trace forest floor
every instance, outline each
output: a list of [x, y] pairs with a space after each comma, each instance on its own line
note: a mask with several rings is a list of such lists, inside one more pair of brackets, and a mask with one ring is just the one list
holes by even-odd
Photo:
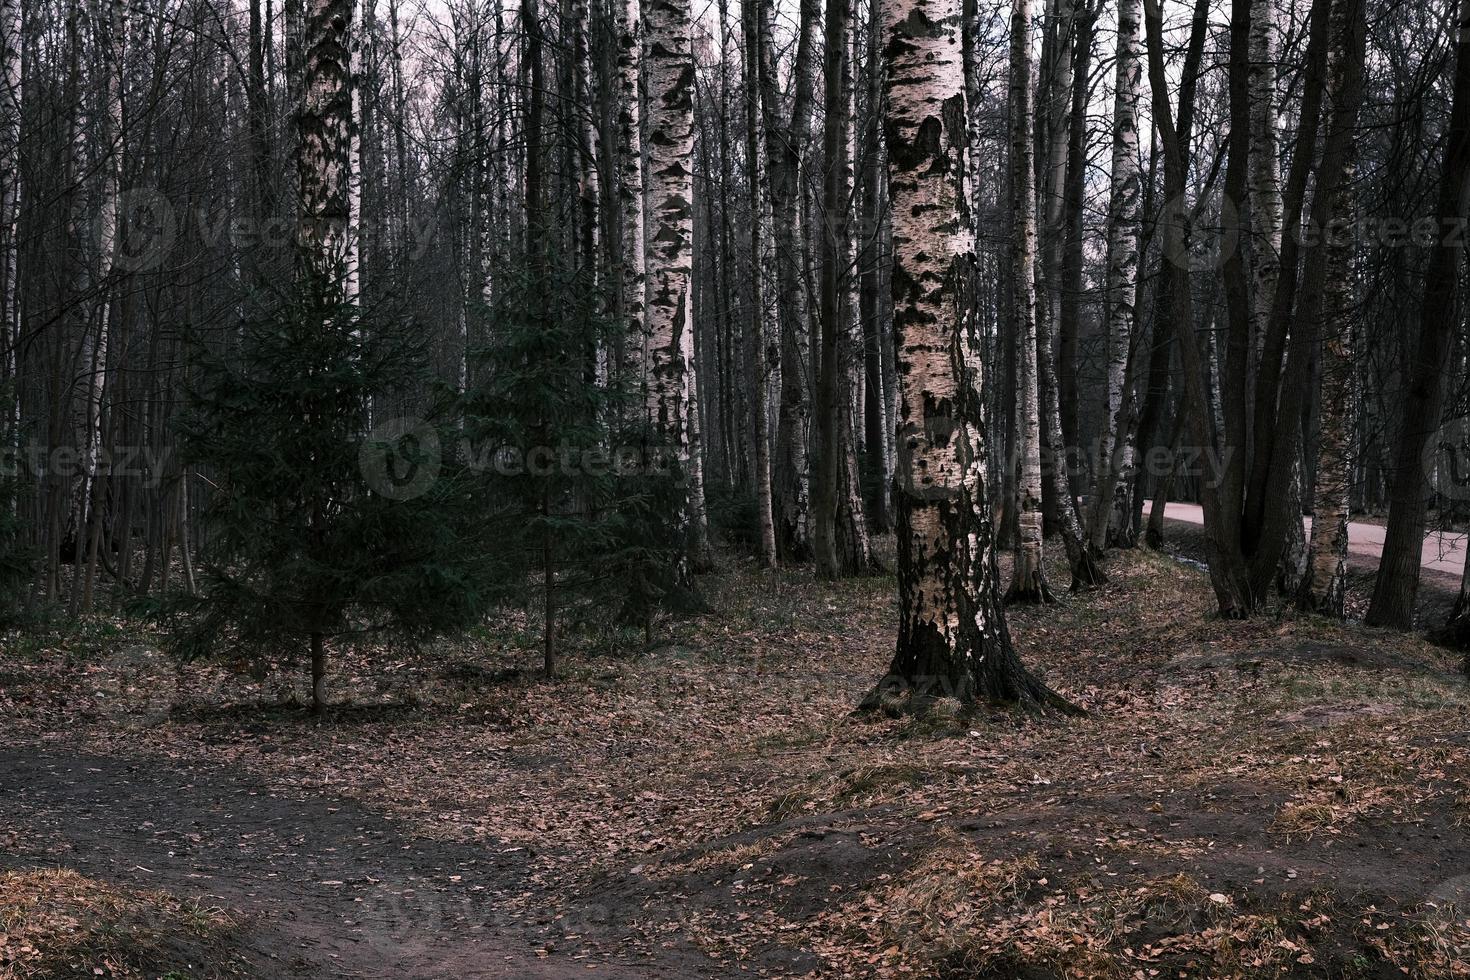
[[[1011, 614], [1022, 658], [1091, 714], [1082, 720], [1027, 720], [997, 709], [900, 719], [851, 717], [851, 708], [888, 666], [895, 626], [894, 580], [886, 577], [819, 585], [804, 571], [766, 575], [734, 560], [703, 580], [714, 614], [662, 625], [654, 650], [603, 647], [568, 654], [561, 679], [538, 679], [535, 622], [513, 620], [475, 639], [405, 658], [353, 657], [340, 665], [331, 718], [312, 721], [281, 682], [214, 667], [171, 668], [137, 625], [103, 620], [45, 637], [0, 636], [0, 711], [0, 976], [673, 978], [762, 977], [1470, 977], [1470, 691], [1454, 656], [1409, 637], [1280, 612], [1240, 624], [1214, 620], [1206, 575], [1191, 562], [1141, 549], [1111, 558], [1107, 590]], [[1170, 527], [1185, 558], [1198, 543], [1184, 527]], [[1372, 580], [1355, 578], [1355, 604]]]

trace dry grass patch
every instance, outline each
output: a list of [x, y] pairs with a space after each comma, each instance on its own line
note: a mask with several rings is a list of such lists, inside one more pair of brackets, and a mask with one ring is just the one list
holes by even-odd
[[0, 976], [22, 980], [45, 980], [83, 976], [177, 980], [249, 976], [244, 961], [230, 949], [236, 922], [221, 910], [183, 902], [165, 893], [119, 888], [60, 869], [0, 873]]
[[937, 844], [912, 867], [898, 875], [879, 875], [876, 888], [863, 897], [823, 916], [817, 928], [829, 938], [814, 944], [819, 953], [825, 951], [840, 964], [854, 947], [873, 949], [869, 963], [913, 969], [924, 963], [937, 963], [965, 947], [994, 911], [1018, 902], [1033, 885], [1039, 865], [1034, 856], [990, 860], [963, 837], [949, 831], [939, 831]]

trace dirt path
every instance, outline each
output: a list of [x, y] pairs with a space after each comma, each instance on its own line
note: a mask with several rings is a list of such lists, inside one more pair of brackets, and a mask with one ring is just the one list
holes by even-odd
[[509, 900], [524, 891], [525, 850], [462, 845], [411, 836], [383, 816], [347, 801], [280, 795], [249, 775], [172, 758], [100, 756], [62, 745], [0, 747], [0, 822], [49, 844], [44, 853], [0, 853], [0, 867], [66, 866], [86, 875], [141, 888], [164, 889], [184, 898], [243, 911], [256, 922], [249, 940], [257, 960], [277, 966], [271, 977], [447, 977], [549, 980], [571, 977], [639, 978], [693, 975], [650, 964], [619, 966], [583, 961], [561, 938], [607, 917], [601, 910], [544, 908], [516, 918]]
[[[1426, 536], [1422, 552], [1422, 567], [1433, 575], [1438, 582], [1453, 587], [1457, 585], [1464, 568], [1467, 534], [1435, 531]], [[1351, 556], [1375, 567], [1381, 558], [1387, 530], [1379, 525], [1351, 522], [1349, 526], [1349, 550]], [[1202, 506], [1196, 504], [1170, 502], [1165, 505], [1165, 518], [1203, 527], [1204, 522]], [[1303, 520], [1306, 531], [1310, 534], [1311, 518], [1306, 516]], [[1146, 503], [1147, 511], [1151, 513], [1152, 501]]]

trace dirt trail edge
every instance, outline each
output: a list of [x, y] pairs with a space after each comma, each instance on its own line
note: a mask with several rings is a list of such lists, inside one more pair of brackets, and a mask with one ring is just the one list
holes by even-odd
[[85, 875], [140, 888], [167, 890], [188, 900], [240, 910], [252, 920], [247, 942], [275, 976], [509, 978], [539, 980], [692, 976], [687, 970], [647, 962], [632, 966], [588, 961], [561, 938], [597, 924], [598, 910], [545, 908], [514, 916], [509, 898], [523, 893], [527, 857], [522, 849], [456, 844], [413, 836], [392, 821], [351, 801], [323, 797], [299, 798], [273, 791], [256, 777], [214, 766], [155, 756], [104, 756], [57, 744], [0, 747], [0, 824], [25, 830], [45, 847], [0, 855], [0, 868], [65, 866]]

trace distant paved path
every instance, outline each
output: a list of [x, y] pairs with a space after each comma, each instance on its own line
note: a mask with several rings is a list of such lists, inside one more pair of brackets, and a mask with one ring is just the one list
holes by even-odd
[[[1425, 569], [1458, 577], [1462, 574], [1465, 562], [1466, 534], [1434, 531], [1425, 537], [1422, 554], [1422, 565]], [[1349, 526], [1349, 551], [1352, 556], [1363, 559], [1375, 567], [1381, 558], [1386, 534], [1385, 528], [1371, 524], [1351, 522]], [[1170, 502], [1165, 505], [1165, 518], [1203, 526], [1204, 521], [1202, 507], [1195, 504]], [[1303, 523], [1309, 534], [1311, 526], [1311, 517], [1305, 517]], [[1152, 510], [1152, 501], [1148, 501], [1148, 511]]]

